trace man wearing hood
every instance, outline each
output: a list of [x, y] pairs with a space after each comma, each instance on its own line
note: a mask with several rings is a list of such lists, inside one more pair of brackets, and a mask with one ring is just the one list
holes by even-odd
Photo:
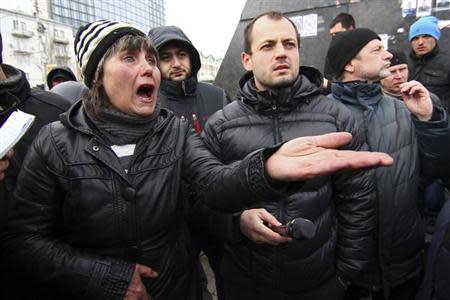
[[68, 66], [59, 66], [54, 68], [48, 73], [47, 78], [47, 84], [49, 89], [51, 89], [55, 86], [63, 82], [70, 81], [77, 81], [75, 74], [72, 71]]
[[432, 177], [438, 176], [447, 172], [449, 167], [448, 156], [450, 136], [448, 115], [443, 108], [433, 105], [429, 92], [422, 84], [416, 81], [406, 82], [400, 85], [401, 101], [383, 94], [379, 81], [390, 75], [390, 61], [393, 55], [385, 50], [378, 34], [367, 28], [360, 28], [337, 35], [332, 41], [327, 55], [338, 82], [333, 82], [331, 88], [330, 101], [334, 103], [340, 102], [349, 108], [359, 121], [360, 126], [364, 129], [369, 147], [372, 151], [383, 151], [395, 158], [392, 166], [375, 170], [378, 219], [378, 231], [375, 235], [378, 245], [376, 253], [371, 258], [369, 270], [361, 276], [358, 284], [364, 288], [355, 287], [350, 289], [346, 299], [410, 299], [414, 299], [422, 275], [422, 257], [424, 246], [424, 227], [418, 207], [419, 178], [421, 174]]
[[[200, 54], [181, 29], [175, 26], [163, 26], [149, 30], [149, 36], [159, 53], [158, 67], [161, 72], [161, 82], [158, 101], [160, 105], [173, 111], [175, 115], [189, 121], [197, 133], [201, 132], [209, 116], [221, 109], [229, 102], [226, 92], [222, 89], [208, 83], [198, 82], [197, 74], [201, 67]], [[215, 274], [216, 287], [219, 299], [222, 299], [222, 287], [219, 269], [220, 260], [222, 255], [222, 243], [210, 234], [203, 226], [209, 222], [204, 222], [203, 218], [208, 218], [215, 213], [198, 202], [191, 192], [186, 192], [189, 196], [192, 207], [188, 217], [190, 221], [196, 252], [204, 251]], [[206, 287], [206, 282], [202, 286], [205, 293], [205, 299], [209, 298]]]
[[189, 120], [199, 134], [200, 133], [208, 117], [224, 106], [228, 102], [225, 91], [220, 88], [207, 83], [198, 82], [197, 74], [201, 66], [200, 56], [197, 50], [181, 29], [175, 26], [161, 26], [163, 27], [154, 28], [149, 31], [149, 36], [156, 47], [159, 55], [158, 68], [160, 69], [162, 78], [158, 102], [163, 106], [173, 111], [175, 115]]
[[[232, 220], [221, 269], [225, 287], [225, 299], [342, 299], [349, 281], [357, 280], [365, 271], [373, 248], [372, 236], [375, 225], [374, 187], [370, 170], [337, 174], [310, 180], [301, 185], [294, 184], [289, 187], [292, 196], [280, 195], [275, 204], [260, 202], [239, 214], [229, 216]], [[308, 67], [300, 67], [299, 50], [300, 39], [296, 26], [279, 12], [267, 12], [254, 18], [247, 26], [244, 32], [244, 51], [241, 55], [243, 66], [248, 72], [241, 78], [238, 100], [228, 105], [209, 119], [202, 134], [206, 144], [218, 158], [224, 162], [231, 163], [260, 148], [275, 145], [295, 137], [336, 132], [350, 132], [353, 136], [352, 142], [345, 148], [354, 150], [367, 149], [363, 136], [349, 110], [339, 103], [330, 101], [320, 93], [322, 78], [319, 71]], [[270, 229], [300, 217], [312, 221], [316, 228], [315, 235], [308, 240], [286, 238]]]

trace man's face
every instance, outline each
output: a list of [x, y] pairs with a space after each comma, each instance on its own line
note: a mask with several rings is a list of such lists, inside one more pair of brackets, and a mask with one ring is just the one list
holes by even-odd
[[62, 76], [58, 76], [53, 78], [52, 78], [51, 82], [53, 87], [68, 80], [66, 77]]
[[287, 19], [273, 20], [265, 16], [258, 19], [254, 24], [251, 34], [251, 54], [243, 52], [241, 58], [244, 68], [248, 71], [252, 71], [257, 89], [262, 91], [264, 90], [289, 86], [293, 83], [298, 75], [300, 62], [297, 37], [296, 32], [293, 26]]
[[419, 57], [429, 53], [430, 52], [434, 49], [436, 45], [436, 41], [432, 36], [428, 35], [420, 35], [418, 36], [417, 36], [411, 40], [411, 45], [414, 52]]
[[342, 32], [353, 29], [351, 26], [349, 29], [343, 27], [341, 22], [340, 22], [338, 23], [329, 29], [330, 34], [331, 36], [335, 36], [337, 33]]
[[162, 77], [167, 80], [180, 81], [185, 80], [191, 76], [191, 62], [190, 57], [188, 51], [184, 48], [180, 46], [174, 45], [168, 45], [162, 47], [159, 51], [159, 57], [158, 66], [161, 72]]
[[387, 77], [381, 80], [381, 83], [384, 89], [393, 94], [400, 94], [400, 85], [406, 82], [408, 77], [408, 68], [407, 64], [401, 64], [389, 67], [390, 75]]
[[353, 80], [376, 81], [388, 77], [390, 74], [389, 68], [390, 64], [390, 59], [392, 58], [392, 54], [385, 50], [383, 45], [381, 41], [377, 39], [374, 39], [364, 46], [356, 56], [351, 61], [345, 68], [349, 68], [353, 69]]

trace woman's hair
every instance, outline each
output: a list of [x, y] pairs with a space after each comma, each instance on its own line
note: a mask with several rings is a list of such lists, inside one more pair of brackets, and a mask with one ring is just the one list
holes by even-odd
[[94, 76], [94, 80], [91, 88], [83, 95], [83, 107], [93, 116], [98, 117], [98, 112], [100, 107], [105, 106], [109, 103], [109, 99], [103, 86], [98, 84], [99, 80], [103, 77], [104, 65], [105, 61], [116, 54], [126, 50], [133, 51], [138, 51], [142, 49], [144, 51], [149, 55], [153, 55], [158, 59], [158, 53], [156, 49], [152, 44], [149, 38], [145, 36], [135, 35], [125, 35], [119, 39], [106, 51], [105, 55], [101, 58]]

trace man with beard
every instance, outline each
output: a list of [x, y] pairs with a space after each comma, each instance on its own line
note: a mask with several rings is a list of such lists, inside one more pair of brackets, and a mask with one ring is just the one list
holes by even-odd
[[[348, 282], [358, 279], [364, 273], [373, 249], [372, 233], [375, 227], [374, 192], [371, 170], [336, 174], [309, 180], [301, 185], [293, 184], [288, 188], [293, 195], [280, 194], [275, 205], [265, 202], [257, 203], [241, 213], [229, 217], [229, 233], [221, 268], [225, 289], [225, 299], [342, 299]], [[246, 27], [244, 33], [244, 51], [241, 55], [242, 64], [248, 72], [241, 78], [238, 99], [209, 118], [202, 135], [206, 144], [223, 163], [231, 163], [262, 147], [272, 146], [296, 137], [334, 132], [351, 132], [354, 138], [346, 149], [358, 150], [367, 148], [364, 137], [350, 111], [338, 102], [329, 101], [321, 93], [321, 73], [313, 68], [301, 67], [299, 53], [300, 39], [296, 26], [289, 19], [278, 12], [266, 12], [254, 18]], [[315, 224], [316, 232], [309, 240], [286, 237], [274, 231], [276, 227], [298, 218], [308, 219]], [[220, 221], [214, 223], [216, 228], [222, 226]]]
[[428, 91], [417, 81], [405, 82], [399, 87], [403, 102], [383, 94], [379, 80], [390, 76], [389, 66], [393, 55], [385, 50], [379, 36], [370, 29], [360, 28], [337, 35], [333, 40], [327, 54], [338, 82], [332, 83], [330, 101], [344, 103], [357, 118], [364, 129], [369, 147], [372, 151], [383, 151], [393, 155], [394, 163], [391, 167], [375, 170], [378, 211], [377, 253], [373, 257], [368, 271], [360, 279], [358, 287], [354, 287], [349, 290], [346, 299], [362, 299], [370, 294], [373, 299], [413, 299], [421, 280], [424, 237], [423, 226], [417, 202], [419, 179], [422, 170], [425, 175], [437, 176], [440, 169], [448, 166], [448, 160], [443, 154], [448, 153], [449, 140], [448, 117], [444, 109], [433, 105]]

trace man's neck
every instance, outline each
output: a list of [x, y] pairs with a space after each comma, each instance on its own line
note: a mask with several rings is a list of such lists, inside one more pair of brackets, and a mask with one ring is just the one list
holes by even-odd
[[382, 92], [386, 95], [396, 98], [401, 99], [401, 93], [396, 93], [388, 90], [383, 87], [382, 88]]

